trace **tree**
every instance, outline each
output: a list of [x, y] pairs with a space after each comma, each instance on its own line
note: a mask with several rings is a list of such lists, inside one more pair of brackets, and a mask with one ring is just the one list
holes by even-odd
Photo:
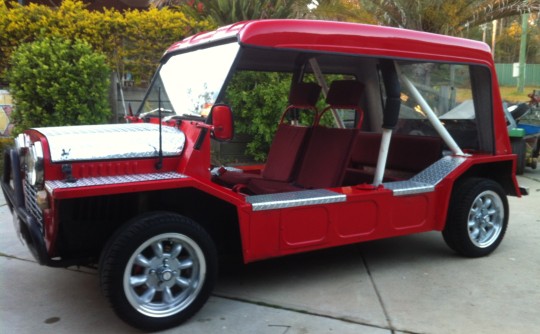
[[313, 1], [311, 7], [313, 8], [307, 16], [309, 18], [331, 20], [338, 21], [355, 22], [376, 24], [377, 22], [376, 17], [363, 6], [360, 1], [342, 0], [321, 0], [319, 1]]
[[105, 55], [94, 52], [88, 43], [80, 41], [72, 41], [60, 38], [46, 38], [42, 40], [20, 45], [13, 54], [11, 58], [11, 67], [9, 71], [10, 85], [10, 91], [15, 101], [16, 107], [12, 115], [15, 124], [14, 135], [29, 127], [51, 126], [106, 123], [109, 119], [110, 113], [108, 105], [108, 84], [109, 72]]
[[527, 12], [540, 12], [540, 0], [457, 0], [453, 1], [443, 0], [379, 0], [375, 1], [365, 0], [351, 0], [356, 2], [377, 18], [381, 24], [448, 35], [459, 35], [466, 30], [497, 19], [521, 14]]
[[[512, 19], [501, 20], [499, 33], [496, 40], [495, 61], [498, 63], [511, 63], [518, 62], [519, 60], [521, 33], [522, 33], [521, 17], [518, 16]], [[527, 41], [526, 62], [531, 64], [540, 62], [540, 28], [538, 24], [533, 22], [539, 19], [539, 14], [532, 14], [530, 17], [530, 23], [527, 32]]]
[[308, 4], [312, 1], [308, 0], [263, 0], [259, 1], [247, 0], [151, 0], [151, 5], [160, 8], [174, 7], [181, 8], [190, 8], [203, 17], [212, 19], [217, 25], [221, 26], [241, 21], [257, 19], [288, 18], [297, 18], [304, 17], [308, 11]]

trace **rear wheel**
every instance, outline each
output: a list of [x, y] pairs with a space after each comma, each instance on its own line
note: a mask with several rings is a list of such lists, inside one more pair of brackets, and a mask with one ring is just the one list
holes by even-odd
[[160, 330], [176, 326], [188, 319], [202, 307], [212, 291], [216, 278], [217, 266], [215, 246], [206, 232], [192, 220], [179, 215], [168, 213], [156, 213], [136, 218], [128, 223], [111, 239], [102, 256], [100, 263], [100, 274], [102, 291], [119, 317], [132, 326], [146, 330]]
[[501, 186], [493, 180], [480, 178], [469, 178], [457, 184], [453, 192], [443, 236], [448, 246], [463, 256], [472, 257], [478, 257], [488, 255], [496, 249], [504, 237], [508, 222], [508, 204], [506, 196]]
[[516, 154], [517, 156], [516, 174], [521, 175], [523, 174], [525, 169], [526, 163], [526, 143], [524, 139], [522, 138], [518, 138], [520, 139], [513, 139], [511, 143], [512, 147], [512, 153]]

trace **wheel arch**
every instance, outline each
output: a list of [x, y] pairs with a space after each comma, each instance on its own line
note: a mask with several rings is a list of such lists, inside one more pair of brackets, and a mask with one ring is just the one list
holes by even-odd
[[520, 196], [519, 188], [516, 188], [515, 178], [512, 173], [513, 163], [510, 159], [505, 161], [489, 162], [476, 164], [470, 167], [466, 172], [462, 174], [456, 179], [455, 184], [471, 177], [478, 177], [490, 179], [500, 184], [508, 196]]
[[237, 208], [232, 204], [195, 188], [183, 188], [169, 189], [80, 198], [66, 199], [58, 202], [59, 222], [59, 231], [56, 251], [60, 257], [76, 257], [82, 259], [98, 259], [103, 248], [113, 234], [124, 224], [131, 219], [149, 212], [164, 211], [186, 216], [202, 226], [214, 241], [220, 255], [227, 255], [242, 256], [241, 240]]

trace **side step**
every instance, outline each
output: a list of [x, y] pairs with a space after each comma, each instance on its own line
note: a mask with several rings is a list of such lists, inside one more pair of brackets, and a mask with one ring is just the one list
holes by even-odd
[[436, 162], [409, 180], [383, 183], [383, 186], [388, 189], [392, 190], [395, 196], [400, 196], [423, 193], [434, 191], [434, 187], [467, 159], [464, 157], [446, 156]]
[[247, 202], [252, 204], [253, 211], [257, 211], [278, 209], [302, 206], [322, 204], [342, 202], [346, 202], [346, 195], [323, 189], [317, 189], [313, 190], [308, 190], [270, 194], [248, 196], [246, 199]]

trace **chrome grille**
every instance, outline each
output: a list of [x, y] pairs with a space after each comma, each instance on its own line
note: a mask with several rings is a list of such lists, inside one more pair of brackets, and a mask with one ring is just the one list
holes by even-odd
[[40, 227], [41, 232], [43, 233], [43, 218], [42, 211], [39, 207], [37, 201], [37, 189], [32, 186], [25, 180], [23, 180], [24, 186], [24, 192], [26, 208], [29, 213], [36, 219]]

